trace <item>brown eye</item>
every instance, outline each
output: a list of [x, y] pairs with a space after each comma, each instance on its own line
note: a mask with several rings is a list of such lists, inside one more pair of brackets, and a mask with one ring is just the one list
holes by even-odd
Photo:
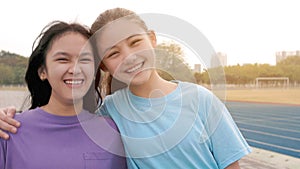
[[83, 57], [85, 58], [81, 58], [80, 61], [82, 63], [88, 63], [93, 62], [93, 59], [89, 57]]
[[85, 53], [81, 53], [80, 56], [80, 60], [79, 61], [83, 63], [88, 63], [93, 62], [93, 57], [92, 53], [87, 52]]
[[132, 41], [130, 45], [132, 46], [137, 45], [140, 41], [141, 43], [142, 39], [136, 39]]
[[110, 52], [107, 56], [106, 58], [110, 58], [115, 57], [120, 53], [117, 51], [112, 51], [114, 52]]
[[55, 60], [61, 63], [69, 62], [68, 61], [68, 59], [64, 57], [59, 57], [61, 58], [58, 58]]

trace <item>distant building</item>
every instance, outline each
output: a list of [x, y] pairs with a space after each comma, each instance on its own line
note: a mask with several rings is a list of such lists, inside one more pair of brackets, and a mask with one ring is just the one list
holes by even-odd
[[201, 64], [194, 64], [194, 68], [193, 71], [196, 72], [201, 72]]
[[213, 57], [212, 55], [211, 62], [211, 66], [212, 68], [222, 66], [227, 66], [227, 55], [225, 53], [217, 52]]
[[298, 51], [286, 51], [276, 52], [276, 64], [283, 60], [284, 60], [291, 56], [299, 56], [300, 58], [300, 50], [296, 50]]

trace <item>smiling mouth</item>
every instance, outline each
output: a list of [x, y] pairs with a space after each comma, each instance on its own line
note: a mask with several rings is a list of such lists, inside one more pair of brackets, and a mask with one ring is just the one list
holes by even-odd
[[64, 80], [64, 82], [68, 85], [79, 85], [83, 84], [83, 80]]
[[128, 73], [132, 73], [140, 70], [144, 64], [144, 62], [143, 62], [141, 63], [140, 63], [129, 69], [124, 72]]

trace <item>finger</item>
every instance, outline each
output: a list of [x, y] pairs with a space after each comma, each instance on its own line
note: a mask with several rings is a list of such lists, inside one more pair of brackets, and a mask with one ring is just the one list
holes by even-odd
[[[0, 121], [2, 121], [8, 123], [10, 125], [14, 125], [12, 126], [18, 127], [20, 126], [20, 122], [19, 122], [14, 119], [13, 118], [16, 112], [16, 111], [15, 107], [11, 106], [3, 109], [0, 109]], [[1, 125], [0, 128], [1, 129], [3, 129]]]
[[16, 107], [12, 106], [10, 106], [4, 109], [4, 113], [10, 117], [12, 117], [13, 118], [16, 113]]
[[[12, 125], [11, 126], [8, 122], [7, 124], [7, 120], [2, 120], [4, 119], [1, 120], [0, 121], [0, 129], [3, 130], [13, 133], [16, 133], [17, 132], [17, 128]], [[6, 117], [3, 119], [9, 118], [10, 117]]]
[[21, 125], [19, 121], [16, 120], [11, 117], [7, 117], [9, 116], [3, 118], [4, 123], [5, 122], [9, 124], [7, 125], [11, 125], [15, 127], [20, 127], [20, 125]]
[[0, 138], [7, 140], [9, 139], [9, 135], [1, 130], [0, 131]]

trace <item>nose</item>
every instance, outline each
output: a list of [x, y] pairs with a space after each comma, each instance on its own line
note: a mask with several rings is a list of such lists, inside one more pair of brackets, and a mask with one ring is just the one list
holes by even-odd
[[78, 60], [71, 62], [68, 70], [68, 73], [74, 74], [78, 74], [82, 72], [80, 65], [79, 63], [78, 65]]
[[125, 64], [129, 64], [134, 63], [137, 57], [136, 53], [129, 47], [125, 47], [127, 48], [123, 48], [124, 59], [123, 60]]
[[129, 64], [134, 63], [137, 58], [136, 54], [134, 53], [130, 53], [132, 54], [127, 55], [125, 59], [124, 58], [124, 63]]

